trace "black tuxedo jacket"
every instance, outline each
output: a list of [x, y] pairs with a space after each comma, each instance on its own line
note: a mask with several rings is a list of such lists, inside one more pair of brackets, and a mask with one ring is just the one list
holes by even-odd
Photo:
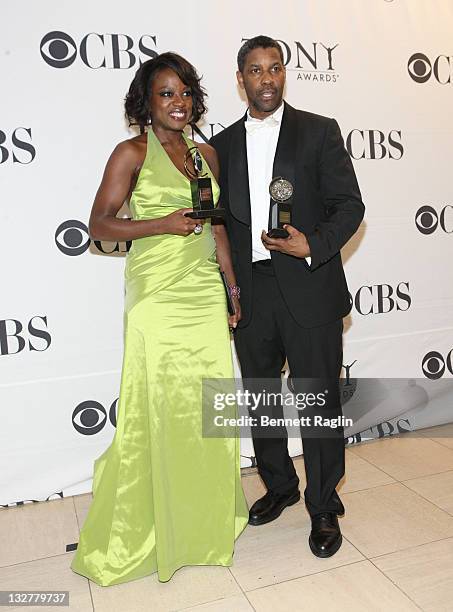
[[[285, 103], [273, 168], [273, 177], [283, 176], [295, 186], [292, 201], [292, 224], [307, 236], [311, 253], [311, 266], [303, 259], [272, 251], [271, 256], [276, 277], [283, 297], [291, 314], [300, 325], [307, 328], [323, 325], [345, 316], [352, 309], [342, 264], [340, 250], [356, 231], [364, 215], [364, 207], [353, 167], [342, 138], [337, 122], [333, 119], [298, 110]], [[232, 251], [233, 264], [241, 292], [242, 319], [239, 326], [247, 326], [251, 316], [252, 268], [251, 215], [244, 117], [215, 136], [210, 141], [218, 153], [220, 164], [220, 205], [226, 209], [226, 224]]]

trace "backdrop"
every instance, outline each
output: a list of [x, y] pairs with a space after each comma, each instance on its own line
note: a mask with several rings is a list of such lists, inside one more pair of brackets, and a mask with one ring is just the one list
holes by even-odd
[[[122, 353], [123, 272], [127, 245], [91, 241], [86, 231], [90, 208], [108, 156], [118, 142], [134, 135], [123, 118], [123, 99], [139, 63], [164, 51], [175, 50], [195, 64], [209, 93], [209, 113], [197, 130], [197, 139], [206, 139], [237, 119], [246, 110], [235, 80], [237, 50], [245, 39], [261, 33], [277, 38], [283, 46], [287, 71], [286, 98], [293, 106], [337, 118], [356, 170], [367, 209], [364, 224], [343, 253], [354, 310], [346, 320], [344, 372], [355, 394], [344, 410], [356, 417], [355, 427], [347, 429], [348, 442], [451, 421], [453, 370], [452, 279], [453, 199], [451, 183], [453, 127], [452, 102], [453, 83], [452, 0], [318, 0], [269, 2], [253, 0], [190, 5], [180, 0], [159, 4], [136, 0], [133, 8], [105, 1], [74, 3], [66, 0], [14, 3], [10, 0], [2, 3], [0, 58], [2, 84], [0, 136], [2, 275], [2, 297], [0, 305], [1, 428], [0, 437], [0, 505], [9, 505], [90, 491], [94, 459], [109, 445], [114, 432]], [[242, 440], [243, 465], [253, 464], [253, 451], [249, 440]], [[355, 378], [373, 379], [374, 388], [365, 392]], [[300, 440], [290, 438], [291, 454], [301, 453]]]

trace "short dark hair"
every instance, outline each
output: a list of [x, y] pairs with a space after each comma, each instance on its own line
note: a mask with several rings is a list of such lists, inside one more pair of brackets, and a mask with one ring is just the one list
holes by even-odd
[[237, 57], [238, 70], [242, 73], [244, 69], [246, 57], [251, 51], [257, 48], [274, 48], [278, 50], [282, 63], [284, 62], [283, 52], [280, 44], [276, 40], [264, 35], [260, 35], [247, 40], [239, 50]]
[[183, 83], [190, 88], [192, 93], [193, 112], [190, 124], [196, 124], [207, 109], [204, 101], [207, 94], [200, 83], [201, 79], [193, 65], [176, 53], [170, 52], [165, 52], [143, 63], [136, 72], [125, 99], [125, 113], [130, 125], [139, 125], [142, 132], [151, 119], [149, 109], [149, 104], [153, 81], [156, 74], [163, 69], [169, 68], [175, 72]]

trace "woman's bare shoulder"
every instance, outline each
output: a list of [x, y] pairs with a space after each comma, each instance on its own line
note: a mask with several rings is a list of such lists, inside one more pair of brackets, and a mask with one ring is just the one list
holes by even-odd
[[141, 134], [132, 138], [122, 141], [116, 145], [111, 155], [111, 160], [117, 163], [121, 163], [134, 168], [142, 165], [144, 159], [146, 154], [147, 144], [147, 138], [146, 134]]

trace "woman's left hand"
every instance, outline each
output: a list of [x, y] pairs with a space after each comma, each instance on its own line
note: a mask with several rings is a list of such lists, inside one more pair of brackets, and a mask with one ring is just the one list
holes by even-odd
[[241, 319], [242, 317], [241, 312], [241, 308], [239, 300], [237, 297], [233, 297], [232, 300], [234, 306], [235, 312], [235, 314], [231, 315], [229, 315], [228, 320], [230, 329], [234, 329], [236, 328], [238, 323]]

